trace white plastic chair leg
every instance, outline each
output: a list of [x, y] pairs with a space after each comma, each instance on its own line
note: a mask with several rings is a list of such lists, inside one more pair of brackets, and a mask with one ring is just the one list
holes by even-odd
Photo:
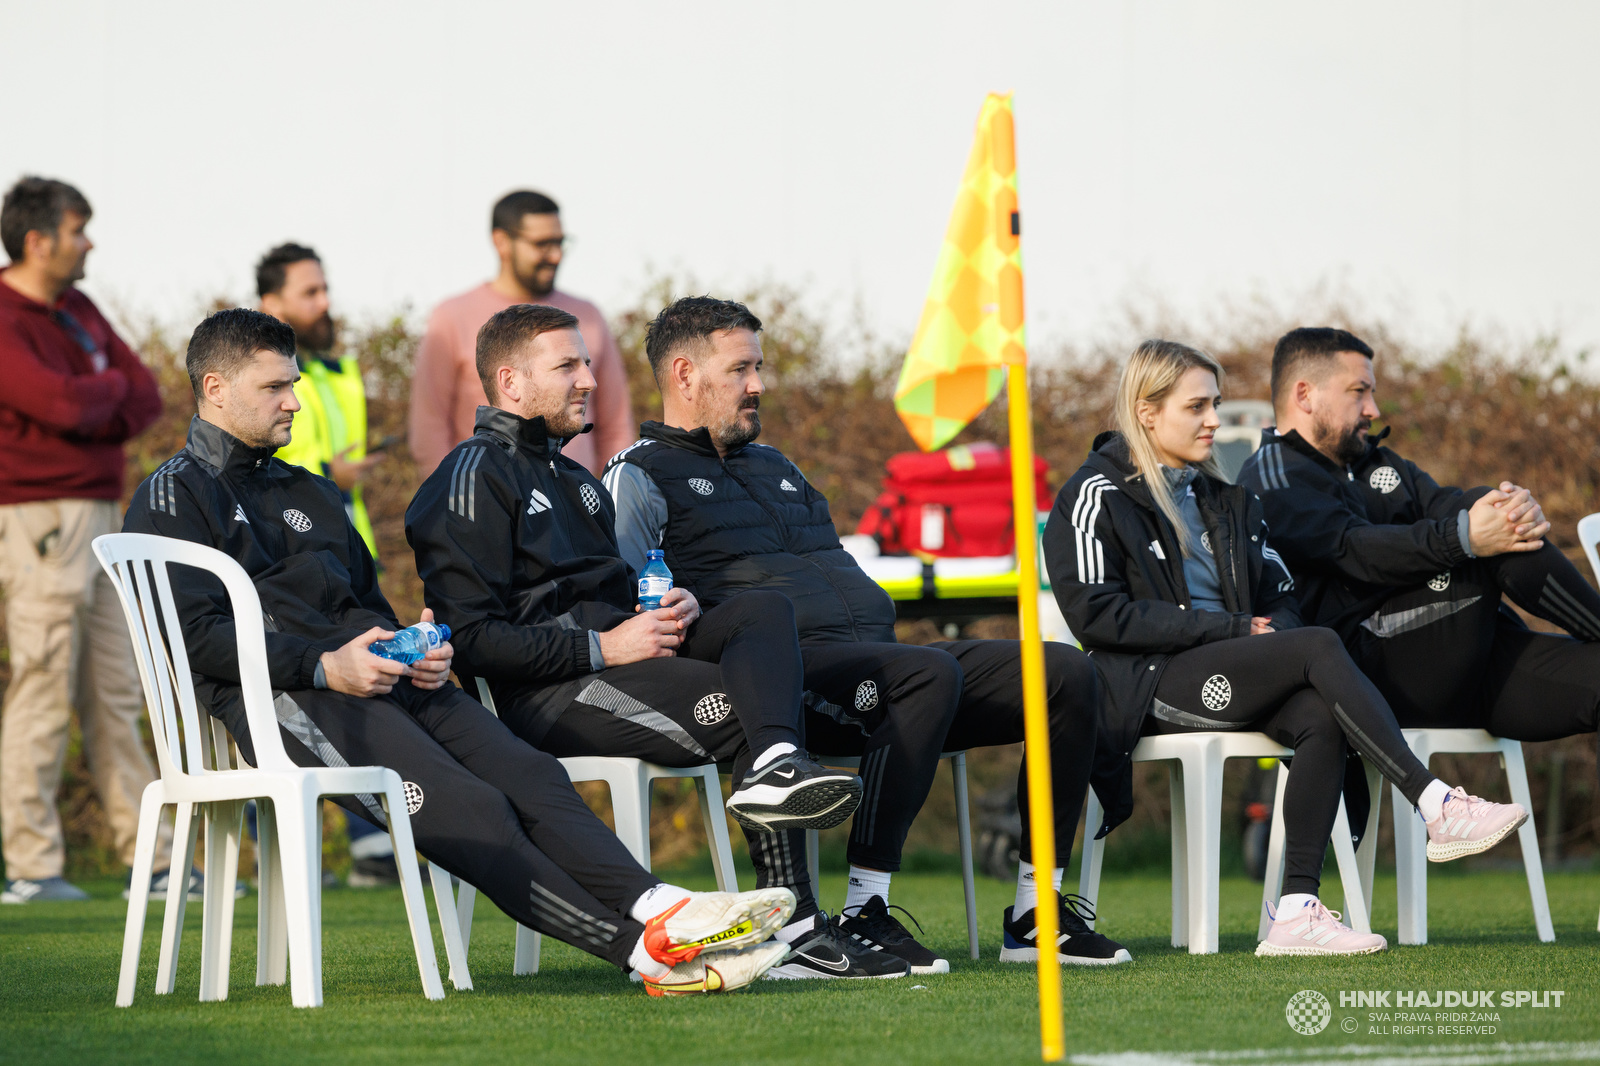
[[617, 836], [639, 864], [648, 871], [650, 866], [649, 818], [650, 784], [645, 766], [641, 762], [633, 767], [633, 772], [614, 774], [606, 779], [610, 789]]
[[[1097, 901], [1103, 863], [1104, 841], [1095, 838], [1104, 817], [1104, 811], [1094, 791], [1091, 787], [1086, 795], [1084, 841], [1080, 863], [1079, 894], [1089, 901], [1091, 909], [1097, 913]], [[1092, 920], [1086, 923], [1092, 930], [1095, 924]]]
[[[386, 775], [389, 783], [384, 796], [384, 805], [406, 906], [407, 916], [424, 994], [429, 1000], [441, 1000], [445, 996], [439, 973], [409, 819], [394, 817], [393, 812], [406, 810], [403, 786], [398, 774], [391, 770]], [[453, 896], [448, 890], [435, 898], [435, 902], [447, 944], [455, 937], [459, 949], [459, 928]], [[462, 970], [467, 989], [471, 987], [462, 951]], [[319, 927], [318, 988], [320, 998], [320, 931]], [[430, 863], [430, 870], [439, 869]]]
[[289, 956], [289, 980], [291, 1003], [297, 1007], [316, 1007], [322, 1004], [320, 945], [320, 852], [321, 840], [320, 797], [297, 792], [291, 797], [286, 793], [277, 798], [277, 826], [284, 885], [284, 898]]
[[1173, 947], [1186, 947], [1190, 941], [1189, 918], [1189, 871], [1185, 776], [1185, 769], [1181, 761], [1169, 762], [1169, 788], [1171, 800], [1171, 943]]
[[1185, 767], [1184, 786], [1187, 829], [1189, 948], [1191, 954], [1217, 953], [1219, 939], [1220, 831], [1223, 761], [1220, 748], [1213, 742], [1201, 748], [1196, 764]]
[[258, 929], [256, 985], [283, 985], [287, 979], [288, 944], [287, 939], [287, 918], [281, 846], [277, 831], [275, 808], [271, 800], [257, 799]]
[[1418, 945], [1427, 943], [1427, 902], [1426, 839], [1424, 826], [1410, 803], [1398, 788], [1391, 786], [1394, 823], [1397, 899], [1397, 939], [1400, 944]]
[[1383, 779], [1380, 773], [1369, 763], [1366, 768], [1369, 804], [1366, 828], [1361, 845], [1356, 852], [1363, 897], [1368, 903], [1369, 917], [1374, 896], [1373, 891], [1379, 831], [1381, 823]]
[[1502, 765], [1506, 773], [1512, 800], [1530, 812], [1530, 816], [1518, 830], [1534, 918], [1539, 939], [1543, 942], [1554, 942], [1555, 936], [1545, 886], [1535, 824], [1531, 813], [1533, 809], [1521, 743], [1514, 740], [1502, 740], [1500, 744]]
[[721, 891], [738, 892], [737, 876], [733, 863], [725, 809], [722, 802], [719, 778], [715, 766], [708, 765], [694, 779], [698, 794], [717, 883]]
[[[169, 880], [155, 990], [157, 995], [171, 994], [175, 987], [176, 969], [186, 909], [188, 872], [193, 866], [199, 822], [196, 818], [199, 804], [179, 803], [176, 807], [174, 843], [169, 870]], [[174, 893], [173, 887], [181, 884], [182, 888]]]
[[519, 976], [537, 974], [540, 966], [541, 936], [538, 932], [519, 924], [516, 929], [513, 968], [513, 974]]
[[[430, 862], [429, 871], [435, 904], [444, 941], [450, 979], [455, 988], [462, 991], [471, 990], [473, 986], [467, 959], [467, 946], [469, 941], [471, 915], [476, 895], [476, 889], [463, 881], [460, 885], [460, 899], [456, 899], [451, 875], [438, 865]], [[424, 927], [426, 927], [426, 915], [424, 911]]]
[[1365, 895], [1359, 866], [1352, 841], [1347, 808], [1341, 796], [1332, 833], [1332, 844], [1345, 898], [1343, 920], [1354, 930], [1361, 933], [1371, 933], [1369, 898]]
[[1284, 800], [1288, 776], [1288, 768], [1280, 761], [1277, 771], [1273, 812], [1270, 828], [1263, 889], [1263, 904], [1258, 924], [1258, 940], [1264, 940], [1268, 935], [1271, 922], [1266, 905], [1271, 902], [1275, 909], [1277, 900], [1281, 897], [1285, 866], [1285, 837], [1286, 831], [1283, 815]]
[[[980, 958], [977, 910], [969, 804], [966, 752], [959, 752], [950, 759], [955, 797], [959, 846], [966, 910], [970, 957], [975, 960]], [[1070, 856], [1057, 854], [1056, 862], [1064, 867]]]
[[[200, 988], [199, 1001], [224, 1001], [228, 995], [236, 885], [243, 824], [244, 801], [230, 801], [205, 804], [206, 838]], [[183, 890], [187, 890], [187, 873]]]
[[146, 916], [156, 840], [163, 809], [161, 782], [157, 781], [147, 785], [142, 797], [136, 840], [135, 858], [131, 874], [130, 891], [116, 1001], [118, 1007], [130, 1007], [134, 998]]

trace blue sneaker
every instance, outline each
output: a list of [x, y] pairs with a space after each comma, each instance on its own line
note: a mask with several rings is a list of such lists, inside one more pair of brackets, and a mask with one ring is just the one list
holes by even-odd
[[[1057, 944], [1058, 963], [1080, 965], [1115, 965], [1132, 961], [1130, 952], [1121, 945], [1090, 929], [1085, 922], [1094, 918], [1094, 912], [1086, 899], [1075, 894], [1064, 894], [1059, 897], [1060, 915]], [[1036, 911], [1032, 909], [1014, 920], [1012, 907], [1006, 907], [1003, 918], [1003, 944], [999, 959], [1004, 962], [1038, 962]]]
[[0, 893], [0, 904], [22, 904], [34, 902], [80, 901], [89, 899], [88, 894], [61, 877], [33, 880], [20, 878], [7, 881], [4, 891]]

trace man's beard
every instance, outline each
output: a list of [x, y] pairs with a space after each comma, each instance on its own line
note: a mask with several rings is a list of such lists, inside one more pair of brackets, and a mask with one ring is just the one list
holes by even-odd
[[571, 438], [580, 434], [586, 424], [586, 410], [573, 415], [569, 405], [575, 397], [567, 396], [559, 407], [552, 413], [543, 413], [547, 431], [551, 436]]
[[325, 314], [307, 326], [293, 325], [299, 346], [309, 351], [324, 352], [333, 347], [335, 336], [335, 325], [330, 313]]
[[[760, 418], [757, 409], [760, 401], [748, 401], [741, 404], [731, 419], [717, 423], [711, 429], [713, 437], [718, 445], [725, 451], [745, 445], [757, 439], [761, 431]], [[747, 421], [739, 416], [746, 411], [750, 411], [750, 416]]]
[[1352, 465], [1365, 456], [1367, 449], [1366, 431], [1370, 430], [1371, 420], [1363, 418], [1350, 427], [1341, 429], [1317, 418], [1314, 422], [1315, 443], [1319, 450], [1332, 453], [1339, 462], [1347, 466]]
[[514, 270], [519, 284], [533, 296], [545, 296], [553, 291], [556, 270], [541, 262], [526, 271], [519, 269]]

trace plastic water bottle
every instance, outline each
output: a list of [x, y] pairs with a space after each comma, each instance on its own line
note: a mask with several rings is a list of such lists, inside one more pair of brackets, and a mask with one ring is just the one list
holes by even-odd
[[647, 563], [638, 580], [638, 594], [640, 607], [644, 611], [651, 611], [660, 607], [662, 598], [672, 587], [672, 575], [664, 561], [664, 549], [649, 549], [647, 553]]
[[429, 651], [440, 646], [449, 639], [451, 632], [449, 626], [441, 623], [420, 622], [398, 632], [392, 639], [373, 642], [368, 649], [375, 655], [409, 665], [424, 658]]

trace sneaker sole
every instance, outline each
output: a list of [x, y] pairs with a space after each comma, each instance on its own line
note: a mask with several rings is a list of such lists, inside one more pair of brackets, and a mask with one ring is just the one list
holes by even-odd
[[[1058, 953], [1058, 963], [1064, 965], [1095, 966], [1109, 966], [1132, 962], [1131, 952], [1122, 947], [1110, 958], [1095, 958], [1063, 955]], [[1038, 952], [1036, 948], [1001, 948], [999, 959], [1003, 962], [1019, 962], [1038, 963]]]
[[837, 979], [850, 980], [897, 979], [908, 975], [904, 973], [872, 974], [864, 974], [838, 973], [815, 970], [808, 966], [786, 963], [772, 968], [764, 975], [764, 979], [771, 980]]
[[830, 829], [847, 820], [859, 806], [861, 795], [859, 777], [809, 782], [791, 789], [780, 789], [765, 785], [753, 786], [734, 794], [725, 805], [726, 809], [741, 826], [760, 832], [774, 832], [792, 829]]
[[1466, 840], [1437, 843], [1430, 841], [1427, 845], [1427, 857], [1430, 862], [1445, 862], [1488, 850], [1519, 829], [1529, 818], [1525, 813], [1522, 818], [1513, 823], [1509, 823], [1493, 836], [1473, 841]]
[[911, 965], [910, 973], [924, 975], [949, 974], [950, 968], [948, 960], [938, 959], [932, 964], [925, 966]]
[[1348, 956], [1374, 954], [1387, 949], [1387, 942], [1360, 949], [1336, 951], [1324, 947], [1310, 946], [1276, 946], [1264, 941], [1258, 945], [1255, 953], [1257, 957], [1310, 956]]

